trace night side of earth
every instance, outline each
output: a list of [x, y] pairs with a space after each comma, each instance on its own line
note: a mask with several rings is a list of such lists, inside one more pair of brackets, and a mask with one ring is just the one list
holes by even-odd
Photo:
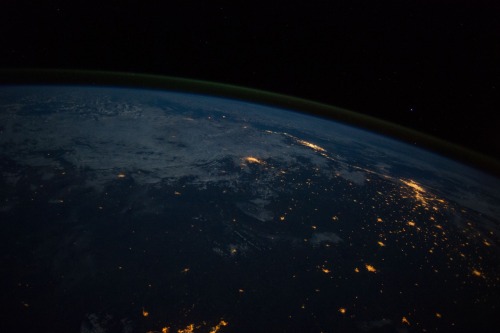
[[86, 333], [181, 332], [499, 332], [500, 267], [499, 263], [500, 179], [446, 158], [378, 134], [336, 122], [278, 108], [224, 98], [168, 91], [82, 86], [4, 86], [0, 88], [0, 260], [0, 332], [76, 332]]

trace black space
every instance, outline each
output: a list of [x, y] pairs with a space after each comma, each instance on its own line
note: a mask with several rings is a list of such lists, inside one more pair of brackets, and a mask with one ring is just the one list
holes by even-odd
[[24, 2], [7, 0], [0, 3], [0, 68], [56, 68], [91, 69], [147, 73], [200, 79], [257, 88], [314, 100], [342, 107], [414, 128], [500, 159], [500, 124], [498, 120], [500, 80], [500, 7], [497, 1], [427, 1], [423, 0], [407, 1], [196, 1], [103, 1], [99, 3], [66, 1], [42, 1]]

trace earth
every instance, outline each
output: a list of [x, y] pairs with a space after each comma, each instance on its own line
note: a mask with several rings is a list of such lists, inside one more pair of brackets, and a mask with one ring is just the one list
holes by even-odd
[[499, 332], [499, 315], [500, 275], [499, 258], [500, 178], [380, 134], [302, 113], [238, 100], [170, 91], [88, 86], [4, 86], [0, 88], [0, 283], [0, 332], [79, 332], [83, 333], [180, 332]]

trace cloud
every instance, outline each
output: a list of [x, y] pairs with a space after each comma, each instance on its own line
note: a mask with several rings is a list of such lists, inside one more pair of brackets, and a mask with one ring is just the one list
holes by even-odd
[[325, 242], [328, 243], [332, 243], [336, 244], [342, 241], [343, 241], [337, 234], [330, 232], [325, 232], [321, 233], [314, 233], [310, 240], [310, 243], [314, 246], [318, 246]]

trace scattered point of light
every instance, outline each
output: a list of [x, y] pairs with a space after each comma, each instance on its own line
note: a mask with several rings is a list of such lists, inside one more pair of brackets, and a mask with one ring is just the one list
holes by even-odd
[[426, 192], [424, 188], [419, 185], [419, 184], [414, 181], [410, 179], [411, 180], [405, 180], [401, 179], [401, 182], [417, 191], [422, 192]]
[[345, 314], [346, 313], [346, 309], [342, 307], [337, 310], [342, 314]]
[[149, 312], [145, 310], [144, 306], [142, 309], [142, 314], [144, 317], [148, 317], [149, 316]]
[[255, 157], [249, 156], [244, 158], [244, 161], [248, 163], [263, 164], [263, 161]]
[[473, 269], [472, 273], [473, 275], [478, 277], [482, 276], [482, 273], [476, 269]]
[[327, 151], [323, 148], [319, 146], [309, 142], [302, 140], [297, 140], [298, 143], [302, 145], [310, 148], [316, 151], [326, 152]]
[[220, 331], [220, 330], [223, 326], [227, 326], [229, 324], [226, 321], [222, 320], [221, 320], [218, 324], [211, 329], [210, 333], [216, 333]]
[[178, 329], [177, 333], [193, 333], [194, 331], [194, 324], [190, 324], [183, 329]]
[[401, 183], [402, 182], [413, 190], [415, 200], [419, 202], [424, 206], [428, 205], [427, 204], [427, 199], [428, 199], [425, 195], [425, 189], [423, 188], [414, 181], [412, 180], [408, 180], [408, 181], [401, 179]]
[[367, 271], [375, 273], [377, 271], [374, 266], [367, 264], [365, 264], [366, 269]]
[[410, 322], [408, 320], [404, 315], [402, 318], [402, 324], [406, 324], [406, 325], [410, 326]]

